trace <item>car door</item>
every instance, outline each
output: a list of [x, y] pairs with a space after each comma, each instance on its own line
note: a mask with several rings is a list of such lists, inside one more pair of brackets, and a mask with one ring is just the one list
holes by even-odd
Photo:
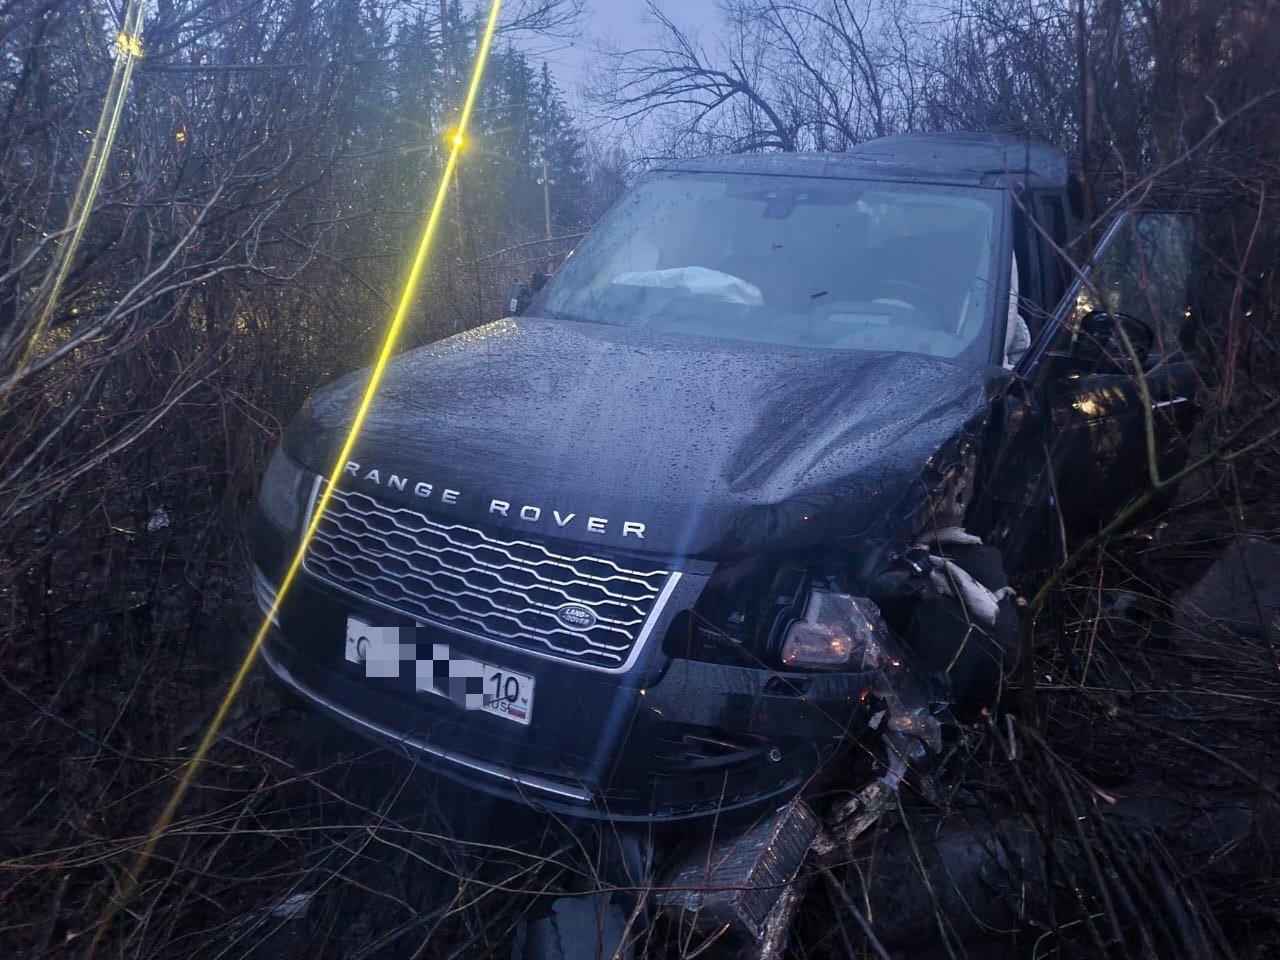
[[[1186, 457], [1186, 437], [1195, 419], [1196, 370], [1182, 347], [1189, 316], [1197, 232], [1195, 219], [1184, 214], [1133, 212], [1119, 217], [1104, 234], [1089, 264], [1074, 270], [1074, 281], [1015, 369], [1015, 381], [1001, 402], [992, 460], [992, 539], [1003, 542], [1007, 552], [1021, 555], [1042, 545], [1045, 531], [1085, 532], [1111, 516], [1150, 486], [1149, 436], [1160, 479], [1168, 476]], [[1125, 337], [1138, 355], [1136, 368]]]
[[1121, 216], [1104, 235], [1090, 267], [1079, 273], [1055, 315], [1055, 324], [1043, 355], [1028, 358], [1028, 376], [1040, 384], [1048, 425], [1048, 442], [1057, 501], [1068, 527], [1083, 528], [1109, 517], [1151, 485], [1150, 452], [1154, 452], [1157, 480], [1167, 476], [1186, 458], [1186, 437], [1193, 423], [1196, 371], [1182, 347], [1190, 312], [1196, 232], [1195, 218], [1179, 213], [1132, 212]]

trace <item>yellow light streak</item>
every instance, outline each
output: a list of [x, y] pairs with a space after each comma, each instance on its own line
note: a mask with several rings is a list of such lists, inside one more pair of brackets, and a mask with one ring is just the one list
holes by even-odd
[[115, 47], [118, 53], [84, 169], [64, 229], [71, 232], [70, 239], [57, 251], [51, 271], [52, 279], [35, 326], [15, 368], [0, 390], [0, 412], [4, 409], [9, 395], [22, 376], [48, 326], [91, 213], [114, 146], [135, 63], [144, 54], [140, 38], [146, 4], [130, 0], [125, 11], [123, 28], [115, 38]]
[[193, 756], [189, 759], [167, 804], [153, 826], [133, 865], [117, 887], [117, 892], [96, 929], [89, 951], [91, 957], [111, 922], [136, 891], [141, 875], [201, 766], [257, 658], [288, 591], [296, 580], [308, 547], [331, 500], [332, 493], [359, 436], [413, 302], [441, 216], [462, 145], [456, 140], [463, 139], [473, 110], [496, 27], [502, 0], [490, 0], [489, 16], [477, 50], [476, 59], [458, 125], [458, 135], [446, 161], [423, 232], [393, 316], [349, 431], [314, 508], [313, 514], [278, 589], [272, 605], [266, 613], [245, 656]]
[[143, 54], [143, 49], [140, 38], [136, 32], [132, 33], [121, 31], [114, 40], [118, 51], [127, 58], [141, 58]]

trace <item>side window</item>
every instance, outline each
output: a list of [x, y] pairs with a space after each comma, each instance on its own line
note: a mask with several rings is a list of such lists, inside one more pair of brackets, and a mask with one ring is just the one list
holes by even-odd
[[1077, 279], [1069, 295], [1067, 325], [1070, 330], [1078, 329], [1081, 318], [1090, 311], [1101, 309], [1134, 316], [1148, 324], [1155, 333], [1154, 354], [1165, 355], [1177, 351], [1187, 318], [1192, 283], [1197, 224], [1193, 216], [1174, 213], [1142, 213], [1125, 215], [1106, 235], [1096, 254], [1093, 266], [1082, 280]]

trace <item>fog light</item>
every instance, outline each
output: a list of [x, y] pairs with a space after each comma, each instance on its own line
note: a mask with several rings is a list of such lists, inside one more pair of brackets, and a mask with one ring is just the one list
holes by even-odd
[[869, 599], [815, 588], [810, 593], [803, 620], [792, 625], [785, 636], [781, 656], [783, 665], [803, 669], [837, 669], [870, 670], [897, 663], [886, 649], [886, 643], [892, 643], [890, 632], [874, 602]]

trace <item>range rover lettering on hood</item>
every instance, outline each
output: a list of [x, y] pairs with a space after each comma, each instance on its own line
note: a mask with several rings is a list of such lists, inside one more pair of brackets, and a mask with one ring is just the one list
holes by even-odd
[[[532, 524], [552, 523], [555, 527], [564, 529], [574, 525], [594, 534], [608, 535], [611, 523], [617, 528], [617, 523], [609, 518], [579, 514], [575, 511], [548, 509], [536, 504], [520, 504], [495, 498], [489, 500], [485, 513]], [[444, 505], [460, 505], [466, 500], [462, 491], [446, 488], [439, 488], [434, 484], [375, 467], [366, 467], [355, 461], [347, 460], [343, 473], [361, 482], [404, 492], [411, 492], [413, 496], [426, 500], [434, 499]], [[645, 537], [645, 523], [627, 520], [620, 523], [623, 538], [633, 536], [642, 541]]]

